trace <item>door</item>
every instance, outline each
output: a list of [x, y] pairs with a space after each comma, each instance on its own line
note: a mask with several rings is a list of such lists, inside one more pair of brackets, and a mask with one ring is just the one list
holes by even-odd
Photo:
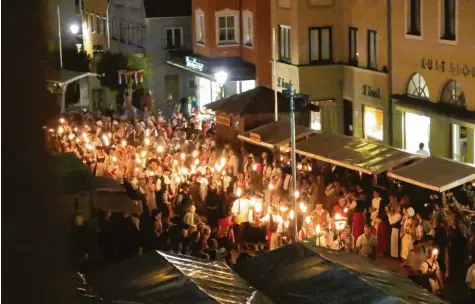
[[171, 95], [173, 100], [178, 100], [185, 96], [180, 96], [180, 92], [179, 77], [178, 75], [165, 75], [165, 91], [166, 95], [164, 96], [169, 97], [167, 96]]
[[344, 114], [344, 134], [348, 136], [353, 136], [353, 106], [352, 101], [344, 99], [344, 108], [343, 106]]

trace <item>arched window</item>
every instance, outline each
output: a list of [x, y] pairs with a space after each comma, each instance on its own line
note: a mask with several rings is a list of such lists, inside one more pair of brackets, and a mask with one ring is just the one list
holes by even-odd
[[416, 97], [428, 99], [430, 98], [429, 94], [429, 90], [427, 86], [426, 82], [422, 76], [418, 73], [415, 73], [411, 78], [408, 84], [407, 93], [409, 95], [415, 96]]
[[461, 107], [465, 107], [466, 104], [465, 97], [463, 90], [460, 85], [453, 80], [450, 80], [443, 88], [440, 101], [449, 104], [455, 105]]

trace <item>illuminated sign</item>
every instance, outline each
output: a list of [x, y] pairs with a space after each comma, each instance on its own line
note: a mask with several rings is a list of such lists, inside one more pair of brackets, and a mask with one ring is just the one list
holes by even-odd
[[196, 58], [188, 56], [186, 56], [186, 67], [190, 68], [197, 71], [202, 72], [204, 71], [204, 64], [201, 62]]

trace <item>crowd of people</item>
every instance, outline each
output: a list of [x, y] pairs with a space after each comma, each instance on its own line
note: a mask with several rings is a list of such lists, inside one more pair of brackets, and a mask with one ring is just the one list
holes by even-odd
[[[168, 120], [160, 115], [132, 119], [86, 113], [76, 113], [62, 117], [47, 130], [49, 148], [53, 154], [72, 152], [97, 176], [107, 176], [123, 183], [125, 191], [131, 199], [142, 207], [142, 214], [115, 213], [103, 209], [98, 218], [97, 239], [105, 262], [136, 256], [148, 250], [161, 250], [190, 255], [206, 259], [222, 259], [231, 263], [233, 252], [272, 250], [294, 240], [293, 226], [297, 222], [298, 240], [333, 249], [357, 253], [373, 259], [379, 256], [388, 256], [401, 260], [413, 280], [435, 293], [443, 289], [445, 279], [449, 277], [456, 279], [464, 276], [475, 250], [475, 226], [465, 223], [459, 209], [460, 204], [454, 196], [430, 196], [426, 200], [414, 199], [411, 193], [404, 185], [391, 181], [387, 189], [374, 186], [371, 178], [356, 172], [307, 158], [298, 158], [297, 191], [293, 191], [289, 155], [283, 152], [258, 151], [244, 146], [237, 152], [229, 145], [220, 145], [215, 136], [215, 126], [211, 117], [195, 108], [185, 114], [175, 111]], [[72, 231], [76, 255], [82, 262], [90, 253], [90, 234], [85, 229], [83, 215], [76, 214]], [[466, 275], [473, 297], [474, 269], [472, 265]], [[295, 198], [299, 209], [294, 211], [291, 204]]]

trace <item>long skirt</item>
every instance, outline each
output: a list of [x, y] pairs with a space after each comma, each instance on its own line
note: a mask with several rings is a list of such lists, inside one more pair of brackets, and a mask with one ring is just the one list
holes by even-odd
[[391, 257], [396, 258], [400, 257], [399, 256], [399, 229], [397, 228], [392, 228], [391, 235]]
[[413, 238], [411, 234], [407, 234], [407, 232], [402, 239], [401, 244], [401, 258], [406, 259], [407, 259], [409, 252], [412, 249], [413, 245], [412, 247]]
[[352, 232], [355, 240], [357, 240], [360, 235], [364, 233], [365, 217], [363, 212], [355, 212], [353, 216], [352, 228]]
[[377, 226], [377, 237], [376, 250], [376, 254], [379, 255], [383, 254], [387, 251], [388, 241], [387, 243], [388, 237], [387, 238], [388, 233], [388, 227], [386, 222], [382, 221]]

